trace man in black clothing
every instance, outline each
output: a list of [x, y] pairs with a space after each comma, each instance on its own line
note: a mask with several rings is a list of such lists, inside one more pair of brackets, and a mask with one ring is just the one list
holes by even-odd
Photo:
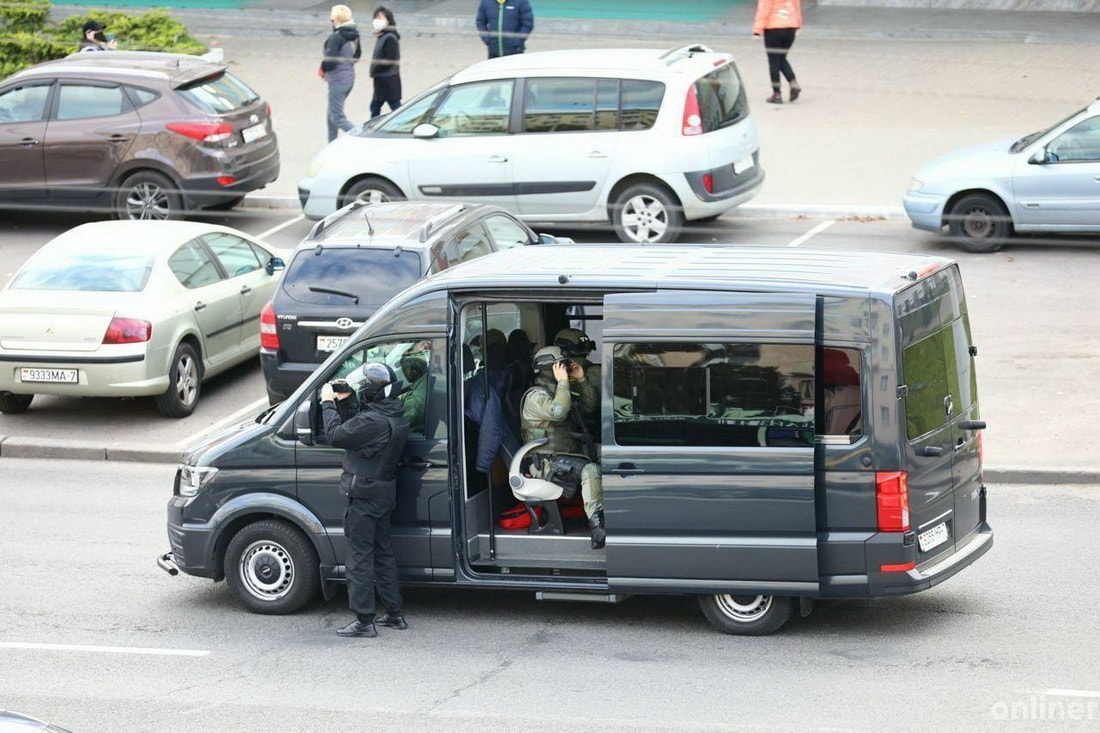
[[[404, 404], [395, 396], [397, 376], [387, 364], [367, 362], [350, 373], [344, 383], [325, 384], [321, 391], [323, 426], [328, 444], [346, 450], [340, 484], [349, 499], [343, 526], [349, 546], [345, 564], [350, 606], [357, 618], [336, 632], [345, 637], [377, 637], [376, 624], [398, 629], [409, 628], [403, 616], [403, 604], [398, 585], [396, 563], [390, 536], [391, 517], [396, 505], [396, 470], [409, 430]], [[376, 618], [375, 588], [386, 606], [386, 612]], [[349, 409], [353, 393], [358, 401], [358, 410]]]

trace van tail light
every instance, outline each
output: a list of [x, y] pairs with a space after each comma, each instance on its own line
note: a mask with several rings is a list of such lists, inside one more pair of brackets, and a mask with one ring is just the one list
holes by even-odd
[[703, 135], [703, 130], [697, 94], [694, 84], [688, 87], [684, 105], [682, 127], [682, 135], [687, 136]]
[[903, 471], [881, 471], [876, 473], [876, 499], [878, 532], [906, 532], [910, 530], [910, 512], [907, 479], [907, 473]]
[[261, 348], [272, 350], [278, 350], [280, 346], [276, 322], [276, 315], [272, 303], [268, 302], [261, 311], [260, 318], [260, 344]]
[[120, 344], [148, 342], [151, 338], [152, 332], [152, 324], [148, 321], [131, 318], [114, 317], [108, 326], [102, 340], [101, 344]]
[[229, 123], [221, 122], [173, 122], [165, 124], [167, 129], [195, 140], [210, 143], [222, 142], [233, 134], [233, 128]]

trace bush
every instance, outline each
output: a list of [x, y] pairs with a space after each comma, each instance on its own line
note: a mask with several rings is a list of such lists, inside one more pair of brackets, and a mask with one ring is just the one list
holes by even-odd
[[169, 16], [165, 9], [153, 9], [139, 16], [130, 15], [122, 12], [99, 12], [85, 16], [71, 16], [49, 30], [56, 40], [75, 39], [70, 42], [78, 47], [81, 38], [83, 25], [88, 20], [93, 19], [106, 26], [109, 32], [115, 33], [119, 50], [139, 50], [194, 54], [200, 54], [206, 52], [206, 47], [190, 35], [183, 24]]

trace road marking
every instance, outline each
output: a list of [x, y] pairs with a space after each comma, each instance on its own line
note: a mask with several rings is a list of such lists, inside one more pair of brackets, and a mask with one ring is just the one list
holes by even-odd
[[263, 408], [268, 405], [268, 398], [260, 398], [199, 432], [184, 438], [176, 443], [174, 447], [181, 448], [198, 443], [207, 437], [243, 421], [247, 417], [253, 417]]
[[835, 220], [827, 220], [822, 222], [804, 234], [792, 241], [786, 246], [790, 247], [797, 247], [828, 228], [835, 223]]
[[265, 239], [272, 235], [289, 227], [304, 219], [304, 214], [300, 214], [295, 217], [281, 224], [271, 228], [256, 236], [260, 239]]
[[1100, 691], [1084, 690], [1058, 689], [1048, 689], [1040, 692], [1040, 694], [1051, 696], [1075, 697], [1096, 698], [1100, 698]]
[[204, 650], [125, 647], [81, 645], [8, 642], [0, 642], [0, 648], [45, 651], [66, 651], [104, 653], [145, 655], [201, 657], [209, 655], [210, 651]]

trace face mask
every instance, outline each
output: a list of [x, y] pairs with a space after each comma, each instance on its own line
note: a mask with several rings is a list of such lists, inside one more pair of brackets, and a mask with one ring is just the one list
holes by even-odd
[[373, 18], [372, 24], [374, 31], [378, 32], [382, 31], [388, 27], [388, 23], [386, 19], [382, 18]]

